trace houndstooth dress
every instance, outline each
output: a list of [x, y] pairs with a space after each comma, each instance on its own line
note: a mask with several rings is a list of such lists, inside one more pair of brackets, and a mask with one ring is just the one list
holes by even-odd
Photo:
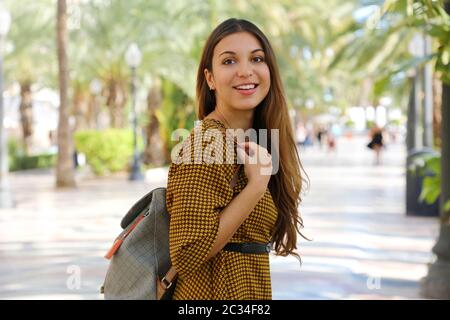
[[[180, 160], [185, 155], [191, 154], [191, 160], [194, 159], [194, 152], [203, 152], [202, 163], [190, 163], [173, 161], [169, 169], [166, 201], [167, 209], [170, 215], [170, 253], [173, 264], [178, 272], [178, 280], [173, 299], [193, 300], [198, 299], [205, 300], [209, 299], [232, 300], [240, 299], [267, 300], [272, 298], [269, 262], [269, 254], [244, 254], [236, 252], [222, 251], [207, 261], [207, 256], [215, 242], [219, 225], [219, 213], [246, 185], [248, 181], [242, 165], [239, 170], [238, 180], [233, 190], [230, 186], [234, 171], [237, 167], [236, 142], [231, 140], [232, 152], [226, 152], [224, 147], [223, 159], [231, 159], [235, 162], [212, 164], [211, 159], [218, 155], [213, 151], [208, 154], [208, 145], [220, 138], [226, 139], [225, 127], [220, 121], [213, 119], [204, 119], [193, 129], [184, 141], [176, 159]], [[277, 209], [268, 188], [265, 193], [248, 217], [233, 236], [229, 242], [253, 242], [266, 243], [271, 240], [271, 234], [277, 218]], [[187, 142], [203, 146], [197, 149], [185, 146]], [[231, 142], [229, 138], [224, 144]]]

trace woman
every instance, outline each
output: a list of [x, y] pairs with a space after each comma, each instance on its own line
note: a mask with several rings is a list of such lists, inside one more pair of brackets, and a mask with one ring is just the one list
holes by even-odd
[[375, 164], [377, 165], [381, 164], [381, 152], [384, 145], [383, 140], [383, 138], [382, 129], [376, 126], [372, 128], [371, 133], [371, 140], [367, 146], [369, 148], [375, 151]]
[[[264, 34], [253, 24], [245, 20], [229, 19], [220, 24], [210, 35], [204, 47], [197, 75], [198, 116], [201, 121], [200, 130], [202, 134], [216, 130], [227, 140], [226, 129], [278, 129], [280, 145], [270, 151], [253, 141], [238, 143], [234, 138], [233, 163], [212, 164], [204, 159], [202, 163], [172, 162], [169, 172], [166, 203], [170, 218], [170, 255], [178, 276], [173, 299], [271, 299], [272, 295], [267, 244], [271, 245], [276, 254], [284, 256], [291, 254], [299, 257], [296, 252], [297, 234], [303, 226], [298, 210], [302, 185], [301, 166], [289, 117], [280, 77], [273, 50]], [[196, 127], [184, 142], [177, 159], [186, 159], [193, 155], [194, 148], [188, 149], [186, 143], [201, 145], [203, 157], [209, 146], [195, 134]], [[280, 165], [275, 175], [270, 174], [273, 168], [271, 153], [277, 153]], [[237, 181], [235, 187], [229, 186], [237, 168]], [[238, 158], [244, 161], [243, 166], [236, 163]]]

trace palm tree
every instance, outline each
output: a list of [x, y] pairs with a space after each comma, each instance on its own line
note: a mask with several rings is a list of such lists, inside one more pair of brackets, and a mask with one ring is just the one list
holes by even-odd
[[6, 4], [11, 11], [14, 17], [14, 23], [9, 37], [13, 48], [5, 57], [6, 65], [5, 73], [7, 78], [13, 81], [17, 81], [20, 87], [20, 100], [19, 109], [23, 140], [26, 154], [29, 154], [32, 147], [32, 138], [34, 130], [33, 125], [33, 96], [32, 85], [53, 85], [54, 71], [56, 71], [55, 64], [47, 56], [55, 50], [54, 35], [55, 30], [52, 26], [52, 20], [54, 22], [53, 1], [47, 0], [42, 1], [31, 2], [25, 6], [17, 1], [7, 1]]
[[146, 132], [146, 144], [143, 157], [143, 162], [146, 164], [152, 164], [158, 166], [162, 166], [165, 160], [163, 156], [163, 151], [161, 138], [159, 133], [160, 129], [159, 122], [157, 116], [157, 111], [160, 107], [162, 103], [162, 93], [160, 81], [159, 81], [150, 88], [147, 98], [147, 111], [148, 123], [145, 128]]
[[73, 150], [72, 132], [69, 123], [68, 96], [68, 72], [67, 49], [67, 11], [66, 0], [58, 0], [57, 5], [57, 49], [59, 69], [59, 79], [60, 101], [59, 113], [58, 132], [58, 152], [56, 174], [56, 187], [75, 187], [74, 168], [74, 164], [72, 156]]

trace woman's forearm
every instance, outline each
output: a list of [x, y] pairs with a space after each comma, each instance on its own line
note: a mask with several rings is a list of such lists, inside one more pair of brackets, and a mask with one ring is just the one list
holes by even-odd
[[208, 256], [209, 259], [217, 254], [229, 241], [240, 226], [251, 213], [258, 202], [263, 196], [265, 192], [259, 184], [249, 184], [221, 211], [218, 233], [214, 244]]

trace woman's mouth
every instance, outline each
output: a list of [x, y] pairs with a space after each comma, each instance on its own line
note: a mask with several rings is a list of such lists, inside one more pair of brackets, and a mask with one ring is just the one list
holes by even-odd
[[244, 95], [250, 95], [256, 92], [256, 88], [258, 87], [258, 84], [254, 83], [249, 83], [251, 84], [245, 84], [233, 87], [235, 89], [240, 93]]

